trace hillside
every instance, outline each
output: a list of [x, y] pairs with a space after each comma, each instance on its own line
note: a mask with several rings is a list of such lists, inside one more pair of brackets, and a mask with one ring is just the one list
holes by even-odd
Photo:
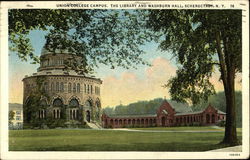
[[[132, 103], [128, 105], [119, 105], [112, 108], [113, 107], [107, 107], [103, 109], [105, 113], [109, 115], [113, 115], [140, 114], [155, 114], [156, 111], [161, 104], [163, 100], [162, 98], [158, 98], [153, 100], [147, 101], [139, 101], [135, 103]], [[174, 107], [177, 112], [184, 112], [199, 111], [203, 110], [207, 107], [209, 103], [216, 108], [224, 112], [226, 112], [226, 102], [224, 92], [218, 92], [217, 94], [210, 96], [207, 102], [204, 102], [204, 101], [197, 105], [193, 106], [188, 106], [188, 104], [182, 103], [178, 103], [174, 101], [170, 100], [167, 101]], [[236, 113], [237, 115], [237, 119], [236, 124], [237, 122], [237, 127], [241, 127], [242, 125], [242, 94], [239, 90], [236, 93], [236, 103], [237, 109]]]
[[[162, 98], [159, 98], [148, 101], [140, 101], [126, 105], [120, 105], [113, 107], [115, 108], [108, 107], [104, 108], [104, 112], [109, 115], [113, 114], [118, 115], [137, 114], [155, 114], [160, 105], [162, 104], [163, 100]], [[192, 112], [192, 108], [187, 105], [189, 104], [182, 103], [178, 103], [174, 101], [168, 100], [167, 100], [171, 105], [172, 106], [175, 108], [176, 112]]]
[[23, 109], [23, 105], [18, 103], [9, 103], [9, 110], [22, 110]]

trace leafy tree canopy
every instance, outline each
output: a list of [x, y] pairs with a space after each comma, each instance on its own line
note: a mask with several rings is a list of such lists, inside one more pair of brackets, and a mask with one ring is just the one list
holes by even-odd
[[230, 76], [234, 77], [236, 72], [241, 72], [241, 61], [242, 57], [241, 40], [241, 11], [235, 10], [158, 10], [149, 10], [148, 13], [147, 27], [160, 34], [163, 38], [158, 40], [160, 49], [164, 51], [169, 50], [176, 59], [179, 65], [177, 72], [177, 76], [170, 80], [167, 86], [170, 87], [170, 93], [173, 99], [179, 101], [189, 101], [195, 104], [199, 102], [202, 99], [207, 99], [210, 95], [215, 93], [214, 87], [209, 80], [215, 70], [215, 67], [219, 67], [224, 85], [227, 89], [229, 87], [229, 83], [227, 80]]
[[57, 49], [62, 50], [67, 50], [82, 57], [83, 61], [80, 68], [87, 72], [92, 70], [94, 66], [98, 66], [99, 63], [110, 65], [112, 69], [118, 66], [125, 67], [123, 68], [135, 67], [139, 64], [148, 64], [141, 57], [144, 52], [139, 46], [153, 38], [154, 36], [143, 27], [145, 22], [141, 18], [143, 17], [136, 14], [130, 14], [135, 11], [129, 10], [52, 10], [42, 9], [38, 10], [30, 9], [13, 9], [9, 11], [9, 40], [11, 45], [10, 50], [17, 52], [18, 56], [23, 60], [30, 58], [36, 63], [40, 61], [35, 54], [28, 35], [33, 30], [48, 30], [45, 47], [52, 52]]

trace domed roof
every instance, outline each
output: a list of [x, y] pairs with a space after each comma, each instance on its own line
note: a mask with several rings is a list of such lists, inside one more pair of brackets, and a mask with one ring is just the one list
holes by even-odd
[[52, 54], [53, 53], [57, 54], [61, 53], [66, 54], [73, 54], [69, 52], [68, 49], [57, 49], [53, 52], [49, 51], [47, 47], [46, 48], [45, 44], [41, 51], [41, 55]]

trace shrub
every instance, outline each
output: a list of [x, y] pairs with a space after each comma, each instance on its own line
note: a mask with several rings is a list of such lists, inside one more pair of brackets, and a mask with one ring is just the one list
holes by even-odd
[[221, 127], [225, 127], [225, 122], [226, 124], [225, 120], [222, 120], [218, 121], [216, 125]]
[[193, 122], [193, 124], [191, 125], [196, 126], [200, 126], [200, 123], [198, 122]]

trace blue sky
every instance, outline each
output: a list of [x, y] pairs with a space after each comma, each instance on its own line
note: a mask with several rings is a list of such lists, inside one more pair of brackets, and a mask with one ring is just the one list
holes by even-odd
[[[102, 79], [103, 83], [101, 89], [102, 107], [119, 105], [120, 103], [127, 104], [142, 100], [148, 100], [156, 98], [162, 97], [170, 98], [167, 88], [163, 88], [162, 85], [166, 84], [171, 77], [175, 76], [175, 72], [177, 68], [175, 61], [170, 53], [166, 52], [162, 52], [158, 49], [158, 45], [154, 41], [143, 46], [142, 47], [146, 53], [142, 57], [149, 62], [153, 66], [139, 65], [137, 69], [132, 68], [130, 69], [125, 69], [121, 67], [117, 67], [116, 69], [110, 69], [110, 67], [102, 64], [99, 65], [99, 68], [95, 68], [95, 76]], [[22, 80], [25, 75], [30, 75], [38, 70], [39, 64], [30, 64], [31, 61], [26, 62], [22, 62], [14, 52], [10, 52], [9, 57], [9, 77], [10, 83], [9, 87], [10, 91], [9, 98], [10, 103], [22, 103], [23, 97], [23, 91]], [[42, 31], [32, 31], [29, 36], [33, 47], [37, 56], [40, 56], [41, 50], [45, 43], [45, 37], [46, 32]], [[211, 79], [217, 91], [223, 90], [223, 86], [218, 80], [220, 75], [216, 71]], [[241, 85], [237, 83], [236, 89], [241, 90]]]

